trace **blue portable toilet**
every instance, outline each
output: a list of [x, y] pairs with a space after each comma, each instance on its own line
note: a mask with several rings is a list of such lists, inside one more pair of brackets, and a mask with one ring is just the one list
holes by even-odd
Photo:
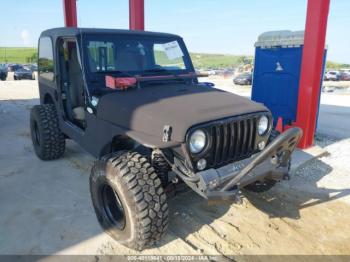
[[[290, 124], [296, 120], [298, 100], [299, 81], [301, 70], [302, 52], [304, 41], [304, 31], [274, 31], [264, 33], [259, 36], [256, 44], [252, 93], [251, 97], [253, 101], [261, 102], [271, 110], [274, 118], [274, 125], [276, 125], [278, 118], [282, 117], [283, 121], [283, 125]], [[324, 65], [325, 67], [325, 58]]]

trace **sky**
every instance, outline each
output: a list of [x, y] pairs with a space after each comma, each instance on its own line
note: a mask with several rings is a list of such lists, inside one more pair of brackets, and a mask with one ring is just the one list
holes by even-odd
[[[305, 23], [307, 0], [186, 0], [145, 0], [145, 24], [146, 30], [173, 33], [181, 35], [184, 39], [190, 51], [195, 52], [218, 53], [245, 55], [254, 55], [254, 44], [259, 34], [267, 31], [284, 30], [304, 30]], [[40, 32], [49, 28], [64, 26], [62, 0], [11, 0], [3, 10], [0, 19], [0, 46], [36, 46]], [[128, 0], [77, 0], [78, 14], [78, 24], [81, 27], [114, 28], [128, 29]], [[331, 0], [331, 4], [327, 32], [328, 59], [333, 61], [350, 64], [350, 0]]]

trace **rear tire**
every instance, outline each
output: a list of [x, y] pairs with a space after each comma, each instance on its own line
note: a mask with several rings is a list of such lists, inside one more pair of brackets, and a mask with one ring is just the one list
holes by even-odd
[[30, 118], [30, 122], [31, 136], [35, 152], [38, 157], [43, 160], [51, 160], [60, 158], [64, 154], [65, 148], [65, 138], [59, 127], [59, 122], [56, 110], [54, 105], [50, 104], [44, 105], [38, 105], [34, 106], [31, 110]]
[[153, 168], [146, 158], [135, 152], [120, 151], [116, 153], [109, 155], [96, 162], [92, 169], [90, 177], [90, 190], [92, 201], [98, 221], [105, 232], [120, 243], [132, 249], [140, 250], [153, 245], [165, 234], [168, 226], [168, 207], [165, 193], [160, 181]]

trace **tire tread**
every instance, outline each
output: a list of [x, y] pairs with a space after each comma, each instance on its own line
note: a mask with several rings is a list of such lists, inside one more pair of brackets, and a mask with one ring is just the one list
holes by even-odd
[[128, 194], [131, 198], [136, 211], [135, 217], [137, 221], [135, 230], [136, 236], [132, 241], [124, 244], [131, 248], [138, 250], [143, 250], [144, 248], [152, 246], [166, 233], [168, 225], [168, 207], [165, 193], [162, 187], [161, 182], [156, 174], [154, 169], [150, 164], [147, 159], [138, 153], [127, 151], [122, 151], [106, 156], [96, 163], [103, 161], [112, 165], [114, 171], [113, 176], [120, 175], [123, 184], [128, 190]]
[[31, 114], [36, 115], [38, 119], [38, 128], [42, 131], [41, 136], [42, 136], [40, 148], [40, 154], [37, 153], [38, 157], [44, 160], [52, 160], [57, 159], [63, 156], [65, 149], [65, 139], [64, 135], [61, 131], [59, 126], [59, 122], [55, 106], [52, 104], [46, 104], [42, 105], [37, 105], [32, 108]]

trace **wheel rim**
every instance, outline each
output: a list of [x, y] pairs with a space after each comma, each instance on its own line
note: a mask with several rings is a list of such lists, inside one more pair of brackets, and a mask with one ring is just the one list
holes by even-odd
[[34, 140], [35, 144], [40, 145], [40, 134], [38, 128], [37, 122], [35, 120], [34, 122], [33, 130], [34, 132]]
[[118, 195], [114, 189], [110, 186], [105, 184], [102, 188], [102, 192], [103, 209], [110, 223], [116, 227], [120, 230], [124, 229], [125, 225], [125, 212], [121, 202]]

